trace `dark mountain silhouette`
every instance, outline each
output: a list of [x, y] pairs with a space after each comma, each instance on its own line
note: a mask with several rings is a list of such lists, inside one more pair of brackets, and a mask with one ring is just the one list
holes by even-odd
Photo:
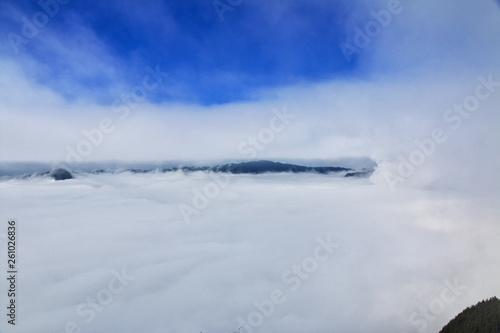
[[220, 166], [212, 167], [210, 171], [219, 172], [227, 172], [235, 174], [259, 174], [269, 172], [290, 172], [294, 173], [313, 172], [324, 174], [332, 172], [339, 172], [352, 170], [348, 168], [336, 167], [309, 167], [291, 164], [287, 164], [276, 162], [262, 160], [260, 161], [255, 161], [233, 164], [228, 164]]
[[64, 169], [60, 168], [59, 168], [52, 170], [49, 174], [49, 176], [56, 180], [62, 180], [71, 179], [73, 178], [72, 174], [68, 171]]
[[275, 162], [264, 160], [254, 161], [238, 163], [232, 163], [210, 167], [206, 166], [202, 167], [175, 167], [161, 170], [167, 172], [180, 170], [188, 172], [191, 171], [207, 171], [228, 173], [237, 174], [255, 174], [287, 172], [298, 173], [312, 172], [324, 174], [332, 172], [337, 172], [350, 171], [350, 168], [336, 167], [309, 167], [291, 164]]
[[371, 175], [373, 172], [374, 171], [370, 171], [364, 170], [365, 171], [353, 172], [349, 172], [344, 176], [347, 177], [364, 178], [371, 176]]
[[467, 308], [448, 323], [439, 333], [500, 333], [500, 300], [495, 297], [480, 302], [473, 306]]
[[[254, 161], [236, 163], [231, 163], [212, 166], [174, 166], [166, 168], [157, 169], [139, 168], [115, 169], [96, 169], [92, 171], [75, 171], [76, 174], [86, 173], [95, 174], [112, 173], [129, 172], [134, 173], [165, 172], [173, 172], [177, 171], [190, 172], [200, 171], [237, 174], [253, 174], [276, 173], [315, 173], [324, 174], [345, 172], [345, 177], [368, 177], [372, 174], [373, 170], [363, 169], [360, 171], [345, 167], [330, 166], [314, 167], [292, 164], [276, 162], [264, 160]], [[27, 178], [35, 176], [49, 176], [56, 180], [62, 180], [74, 178], [72, 173], [64, 168], [56, 168], [49, 172], [26, 174], [19, 176], [22, 178]]]

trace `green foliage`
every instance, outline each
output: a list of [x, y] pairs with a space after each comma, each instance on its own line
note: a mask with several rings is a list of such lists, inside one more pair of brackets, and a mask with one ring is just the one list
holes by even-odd
[[500, 299], [493, 297], [487, 300], [484, 300], [473, 306], [467, 308], [448, 323], [439, 333], [500, 333]]

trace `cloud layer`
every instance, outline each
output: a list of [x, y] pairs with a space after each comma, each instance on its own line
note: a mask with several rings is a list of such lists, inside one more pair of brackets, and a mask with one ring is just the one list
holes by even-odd
[[[20, 245], [19, 328], [26, 332], [60, 332], [71, 321], [83, 330], [96, 332], [145, 330], [149, 332], [232, 332], [238, 328], [240, 317], [250, 323], [242, 331], [274, 332], [337, 331], [361, 332], [416, 331], [425, 326], [424, 332], [436, 331], [463, 308], [484, 298], [499, 294], [498, 283], [498, 206], [494, 195], [476, 198], [455, 192], [400, 189], [396, 193], [366, 180], [351, 180], [321, 175], [275, 175], [218, 177], [225, 186], [217, 191], [209, 190], [215, 181], [206, 173], [88, 175], [60, 182], [44, 179], [2, 181], [2, 220], [17, 216]], [[180, 204], [201, 208], [185, 223], [179, 209]], [[205, 207], [195, 206], [193, 199], [200, 193], [216, 193]], [[450, 282], [459, 286], [455, 294], [444, 292], [447, 301], [442, 309], [438, 300]], [[282, 293], [272, 311], [267, 302], [277, 290]], [[419, 309], [430, 307], [432, 319], [426, 319]], [[316, 248], [325, 243], [336, 243], [330, 251]]]
[[[36, 3], [1, 2], [0, 29], [4, 38], [0, 47], [0, 162], [41, 162], [77, 170], [87, 163], [154, 163], [164, 161], [203, 163], [248, 159], [309, 160], [329, 166], [365, 156], [378, 162], [378, 169], [368, 181], [311, 175], [230, 176], [229, 181], [202, 173], [76, 175], [76, 179], [58, 182], [42, 178], [0, 180], [0, 220], [19, 219], [19, 329], [25, 332], [60, 332], [78, 329], [95, 332], [233, 332], [246, 322], [240, 332], [434, 332], [465, 307], [494, 295], [499, 296], [499, 171], [500, 39], [500, 7], [493, 1], [369, 1], [293, 1], [245, 1], [226, 13], [222, 21], [209, 1], [152, 1], [145, 5], [69, 1], [35, 33], [23, 35], [24, 18], [31, 20], [42, 10]], [[25, 37], [21, 52], [14, 52], [11, 32]], [[342, 49], [343, 43], [356, 48], [346, 59]], [[2, 279], [0, 289], [6, 291], [6, 279]]]
[[[241, 153], [240, 145], [261, 134], [260, 145], [275, 114], [273, 110], [286, 110], [295, 116], [283, 130], [272, 134], [256, 157], [280, 159], [314, 158], [325, 159], [366, 156], [397, 169], [400, 156], [407, 157], [415, 148], [414, 141], [429, 138], [435, 128], [443, 128], [448, 138], [425, 163], [421, 168], [445, 169], [449, 173], [454, 165], [470, 165], [469, 161], [477, 161], [466, 174], [470, 179], [478, 164], [498, 166], [494, 145], [499, 140], [493, 125], [498, 123], [499, 88], [497, 82], [493, 91], [470, 116], [463, 116], [459, 128], [450, 128], [452, 124], [444, 119], [448, 109], [474, 95], [479, 76], [500, 82], [498, 53], [500, 42], [496, 33], [500, 24], [498, 6], [492, 1], [481, 1], [472, 5], [466, 1], [447, 1], [437, 4], [375, 1], [363, 4], [312, 2], [308, 5], [278, 1], [271, 3], [244, 3], [227, 13], [228, 18], [219, 22], [214, 8], [156, 2], [146, 6], [119, 7], [114, 4], [81, 7], [72, 2], [60, 7], [58, 12], [21, 53], [3, 52], [0, 58], [0, 117], [0, 158], [5, 161], [63, 162], [79, 148], [82, 162], [110, 160], [140, 161], [245, 159], [251, 156]], [[179, 65], [180, 51], [169, 50], [170, 58], [151, 48], [129, 53], [119, 51], [126, 45], [139, 48], [154, 41], [168, 41], [167, 46], [182, 35], [198, 55], [215, 58], [213, 46], [223, 42], [225, 56], [235, 58], [238, 52], [230, 42], [258, 40], [263, 53], [257, 59], [276, 58], [273, 38], [291, 38], [283, 45], [281, 61], [288, 64], [285, 72], [277, 74], [259, 62], [260, 66], [234, 65], [231, 70], [212, 64], [222, 76], [215, 75], [211, 70]], [[293, 61], [293, 54], [308, 48], [295, 39], [317, 41], [314, 45], [332, 44], [339, 53], [343, 42], [359, 48], [350, 64], [318, 46], [314, 48], [315, 55]], [[206, 77], [213, 78], [199, 94], [213, 93], [224, 99], [224, 104], [207, 103], [185, 97], [186, 89], [199, 89], [177, 69], [190, 72], [199, 83]], [[21, 29], [23, 15], [31, 15], [42, 9], [5, 3], [3, 12], [12, 14], [1, 28], [7, 33]], [[112, 34], [114, 27], [99, 25], [101, 17], [112, 13], [125, 30], [142, 26], [127, 44]], [[254, 84], [239, 79], [245, 70], [257, 77], [264, 71], [262, 78], [295, 76], [293, 80]], [[302, 63], [315, 63], [324, 67], [324, 77], [295, 75]], [[320, 31], [318, 24], [310, 25], [314, 12], [324, 19], [334, 10], [345, 15], [335, 14], [329, 31]], [[220, 95], [216, 81], [245, 86], [248, 95], [244, 98], [230, 88]], [[341, 59], [347, 67], [336, 71], [326, 70]], [[201, 66], [210, 60], [185, 58], [191, 65]], [[266, 24], [275, 28], [276, 36], [266, 33]], [[367, 38], [369, 42], [364, 48], [355, 43]], [[200, 14], [198, 18], [187, 18], [187, 14], [194, 11]], [[477, 150], [479, 141], [491, 143]], [[380, 29], [366, 32], [376, 23]], [[209, 14], [213, 14], [216, 23], [210, 21]], [[163, 60], [150, 58], [154, 53]], [[8, 42], [1, 45], [7, 52]], [[74, 42], [74, 34], [82, 40]], [[447, 175], [437, 174], [433, 179]]]

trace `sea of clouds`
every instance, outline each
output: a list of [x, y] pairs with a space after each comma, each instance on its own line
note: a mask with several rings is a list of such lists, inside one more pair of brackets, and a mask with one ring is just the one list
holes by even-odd
[[[0, 268], [6, 273], [7, 255], [7, 220], [16, 218], [18, 229], [17, 327], [8, 326], [6, 303], [1, 304], [0, 332], [47, 333], [77, 332], [218, 333], [238, 331], [242, 333], [435, 332], [466, 307], [500, 293], [500, 202], [499, 191], [500, 95], [498, 5], [492, 1], [412, 2], [359, 53], [358, 67], [369, 69], [363, 76], [252, 91], [251, 100], [210, 106], [142, 100], [135, 108], [119, 109], [98, 103], [85, 94], [73, 102], [36, 80], [32, 73], [39, 61], [26, 56], [0, 57], [0, 164], [0, 200]], [[75, 173], [76, 179], [55, 181], [48, 177], [12, 178], [15, 174], [39, 171], [42, 165], [68, 164], [72, 171], [86, 169], [85, 163], [115, 160], [136, 163], [156, 160], [195, 161], [269, 159], [294, 161], [316, 159], [327, 165], [341, 166], [334, 161], [367, 155], [379, 165], [370, 179], [347, 179], [332, 175], [302, 174], [216, 175], [203, 173]], [[353, 44], [356, 32], [374, 20], [369, 11], [388, 8], [381, 0], [357, 11], [344, 41]], [[104, 63], [70, 56], [73, 68], [100, 71]], [[119, 79], [113, 89], [98, 92], [113, 99], [131, 92], [136, 83], [125, 87]], [[292, 115], [281, 123], [276, 121], [276, 111]], [[257, 137], [262, 148], [251, 151], [249, 143]], [[0, 293], [7, 293], [8, 279], [1, 278]], [[20, 169], [18, 163], [37, 161]], [[165, 83], [166, 91], [178, 89]]]
[[[468, 194], [464, 191], [425, 189], [401, 185], [394, 192], [376, 174], [370, 179], [347, 179], [331, 175], [298, 174], [231, 175], [181, 172], [136, 174], [126, 172], [115, 174], [77, 174], [75, 179], [58, 181], [45, 177], [22, 179], [3, 179], [0, 183], [0, 220], [5, 222], [1, 235], [2, 257], [6, 259], [6, 220], [16, 217], [18, 225], [18, 310], [16, 330], [7, 327], [5, 318], [0, 323], [1, 330], [44, 333], [79, 332], [219, 332], [275, 332], [436, 332], [460, 311], [482, 299], [500, 294], [500, 244], [497, 237], [500, 233], [498, 196], [493, 192]], [[193, 212], [186, 221], [179, 207], [191, 207]], [[7, 290], [7, 280], [1, 279], [0, 290]]]

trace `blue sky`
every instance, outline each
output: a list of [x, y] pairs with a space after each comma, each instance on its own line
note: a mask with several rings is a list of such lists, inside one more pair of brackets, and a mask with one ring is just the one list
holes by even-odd
[[[105, 104], [111, 100], [95, 92], [107, 89], [118, 81], [133, 85], [144, 77], [144, 67], [158, 65], [169, 74], [169, 84], [177, 88], [159, 90], [149, 98], [158, 101], [189, 101], [206, 105], [252, 99], [256, 91], [269, 87], [284, 86], [305, 82], [315, 82], [336, 78], [363, 75], [355, 61], [347, 63], [338, 44], [346, 37], [345, 27], [349, 16], [356, 6], [350, 1], [243, 1], [238, 5], [218, 12], [212, 1], [136, 1], [110, 2], [74, 0], [59, 6], [58, 13], [39, 31], [39, 35], [20, 46], [11, 42], [5, 32], [13, 32], [22, 36], [23, 16], [33, 21], [33, 16], [44, 8], [34, 2], [2, 2], [2, 30], [9, 41], [2, 51], [8, 57], [27, 57], [36, 62], [35, 79], [56, 89], [62, 89], [58, 78], [69, 80], [61, 92], [71, 98], [84, 89]], [[95, 66], [96, 70], [90, 73], [76, 67], [84, 65]], [[70, 46], [70, 50], [61, 49], [60, 45]], [[83, 63], [78, 61], [81, 56], [87, 58]], [[21, 51], [15, 52], [18, 46]]]
[[[427, 3], [422, 8], [430, 11], [427, 19], [440, 21], [429, 26], [428, 22], [422, 23], [418, 37], [407, 23], [409, 12], [414, 20], [421, 4], [407, 0], [393, 0], [400, 12], [392, 16], [390, 25], [371, 39], [368, 46], [346, 60], [341, 48], [342, 43], [353, 45], [356, 26], [365, 31], [364, 25], [373, 19], [371, 11], [387, 10], [391, 1], [299, 0], [254, 1], [200, 0], [168, 1], [64, 1], [44, 0], [41, 5], [35, 1], [1, 1], [2, 57], [21, 63], [27, 76], [57, 91], [69, 100], [84, 96], [101, 104], [110, 104], [114, 98], [112, 90], [135, 86], [145, 76], [145, 66], [154, 67], [158, 65], [169, 74], [168, 82], [147, 97], [151, 102], [177, 101], [208, 105], [256, 99], [262, 91], [279, 87], [346, 79], [364, 79], [379, 75], [393, 75], [422, 64], [436, 66], [435, 59], [476, 60], [477, 56], [463, 41], [463, 32], [467, 24], [458, 25], [468, 12], [463, 5], [450, 6], [446, 3]], [[44, 7], [54, 13], [38, 30], [35, 37], [26, 39], [21, 43], [13, 39], [12, 34], [23, 37], [24, 18], [31, 24], [45, 14]], [[396, 61], [376, 62], [373, 57], [381, 34], [394, 37], [388, 44], [378, 43], [379, 52], [383, 48], [393, 54], [404, 52]], [[415, 46], [420, 48], [414, 53], [407, 53]], [[484, 40], [485, 47], [492, 40]]]

